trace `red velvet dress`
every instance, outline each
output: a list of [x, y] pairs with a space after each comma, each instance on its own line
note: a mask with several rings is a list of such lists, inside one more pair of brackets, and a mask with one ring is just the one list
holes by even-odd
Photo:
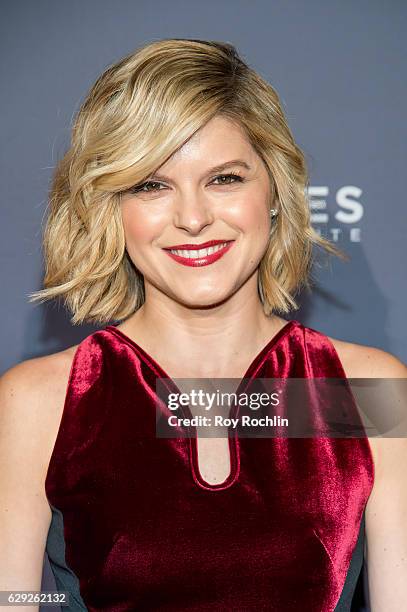
[[[115, 326], [107, 326], [81, 341], [73, 360], [62, 418], [47, 473], [45, 489], [53, 513], [46, 548], [58, 589], [70, 593], [70, 606], [62, 610], [191, 612], [216, 611], [335, 612], [348, 611], [363, 558], [364, 509], [373, 485], [374, 467], [368, 438], [230, 438], [231, 473], [225, 482], [217, 485], [206, 484], [198, 471], [196, 438], [156, 438], [156, 379], [169, 378], [156, 361]], [[244, 378], [346, 377], [337, 354], [326, 335], [291, 320], [268, 342], [250, 364]]]

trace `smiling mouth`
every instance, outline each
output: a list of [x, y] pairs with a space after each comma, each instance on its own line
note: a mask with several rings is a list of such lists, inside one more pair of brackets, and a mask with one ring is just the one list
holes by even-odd
[[163, 249], [170, 257], [179, 263], [190, 266], [203, 266], [213, 263], [222, 257], [233, 245], [234, 241], [225, 241], [225, 242], [199, 249]]

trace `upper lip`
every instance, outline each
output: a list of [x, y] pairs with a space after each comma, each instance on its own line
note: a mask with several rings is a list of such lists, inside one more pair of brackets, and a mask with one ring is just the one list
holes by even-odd
[[233, 240], [212, 240], [201, 244], [187, 244], [175, 245], [166, 247], [162, 247], [166, 250], [198, 250], [210, 247], [219, 244], [227, 243]]

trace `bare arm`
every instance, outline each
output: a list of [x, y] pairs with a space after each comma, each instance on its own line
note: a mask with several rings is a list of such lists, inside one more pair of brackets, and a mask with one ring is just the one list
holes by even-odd
[[[371, 612], [399, 612], [405, 608], [407, 600], [407, 440], [403, 438], [388, 438], [370, 438], [371, 446], [375, 461], [375, 479], [373, 489], [366, 507], [366, 541], [365, 554], [368, 572], [369, 594]], [[407, 378], [407, 367], [393, 355], [379, 349], [345, 343], [334, 341], [348, 378]], [[402, 398], [403, 402], [407, 408], [406, 398]]]
[[[8, 370], [0, 379], [0, 584], [0, 590], [40, 590], [45, 546], [52, 513], [45, 494], [45, 477], [61, 417], [65, 390], [69, 373], [70, 361], [65, 351], [51, 356], [26, 361]], [[28, 612], [38, 611], [39, 605], [23, 607]], [[4, 610], [16, 610], [16, 608], [7, 606]]]
[[[368, 573], [370, 604], [371, 612], [398, 612], [406, 606], [407, 598], [407, 438], [375, 438], [378, 457], [374, 485], [366, 510], [366, 529], [367, 541], [366, 554]], [[407, 368], [392, 355], [380, 351], [375, 357], [375, 362], [372, 369], [377, 378], [407, 378]]]
[[368, 503], [366, 511], [366, 527], [367, 543], [366, 552], [371, 612], [399, 612], [406, 605], [407, 599], [407, 485], [406, 481], [407, 467], [407, 440], [399, 438], [382, 438], [380, 442], [379, 450], [380, 456], [375, 485]]

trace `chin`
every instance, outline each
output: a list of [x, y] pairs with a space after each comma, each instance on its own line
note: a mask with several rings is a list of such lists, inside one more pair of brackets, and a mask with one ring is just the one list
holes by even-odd
[[228, 294], [215, 295], [212, 293], [209, 295], [192, 295], [190, 294], [184, 298], [181, 296], [174, 296], [177, 301], [183, 304], [188, 307], [197, 309], [202, 308], [207, 308], [214, 307], [222, 303], [227, 300], [231, 296]]

